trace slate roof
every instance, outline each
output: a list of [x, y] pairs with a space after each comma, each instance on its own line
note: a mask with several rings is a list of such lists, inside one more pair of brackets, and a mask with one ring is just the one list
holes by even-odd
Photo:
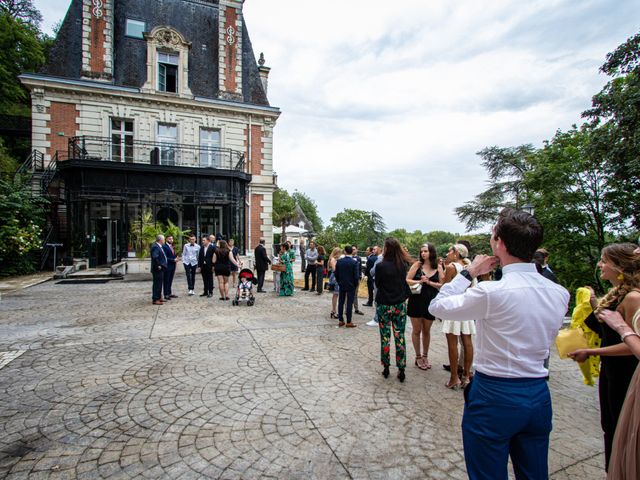
[[[189, 87], [195, 96], [215, 99], [219, 88], [218, 81], [218, 20], [219, 12], [217, 0], [114, 0], [114, 12], [113, 40], [114, 46], [114, 85], [140, 88], [146, 80], [146, 41], [125, 36], [126, 18], [145, 22], [147, 32], [160, 25], [171, 26], [181, 33], [192, 44], [189, 54]], [[63, 78], [80, 79], [82, 66], [82, 0], [72, 0], [71, 4], [52, 48], [48, 63], [42, 69], [40, 73]], [[243, 101], [248, 104], [269, 106], [268, 100], [261, 81], [258, 68], [245, 22], [243, 21], [242, 43], [243, 75]]]

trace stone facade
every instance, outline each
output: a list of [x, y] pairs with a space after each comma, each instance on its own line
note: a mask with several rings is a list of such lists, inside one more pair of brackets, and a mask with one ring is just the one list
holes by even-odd
[[[226, 180], [233, 177], [247, 185], [239, 190], [211, 192], [212, 196], [230, 197], [243, 212], [231, 210], [225, 215], [241, 220], [242, 228], [222, 233], [235, 236], [238, 245], [250, 252], [262, 236], [270, 239], [272, 194], [275, 189], [273, 171], [273, 128], [280, 114], [279, 109], [270, 106], [266, 98], [266, 78], [255, 60], [242, 14], [243, 2], [232, 0], [204, 1], [166, 0], [160, 5], [154, 0], [73, 0], [52, 51], [51, 60], [39, 74], [22, 74], [21, 79], [32, 95], [32, 148], [44, 152], [46, 165], [56, 156], [58, 168], [64, 167], [63, 161], [78, 162], [78, 155], [107, 162], [146, 163], [147, 175], [154, 176], [153, 161], [149, 156], [133, 157], [119, 142], [162, 146], [167, 138], [160, 135], [164, 125], [171, 127], [173, 145], [184, 148], [179, 165], [183, 180], [193, 177], [194, 183], [205, 174], [210, 185], [233, 185]], [[227, 166], [203, 170], [202, 159], [203, 135], [212, 135], [215, 149], [229, 151], [232, 159]], [[83, 215], [109, 217], [110, 213], [126, 207], [109, 200], [89, 198], [94, 204]], [[171, 195], [171, 184], [166, 184], [164, 198], [180, 203], [185, 194]], [[144, 26], [141, 32], [129, 32], [131, 21]], [[74, 173], [75, 177], [63, 177], [68, 189], [80, 173]], [[164, 173], [169, 176], [173, 163], [161, 163]], [[125, 175], [127, 166], [118, 163], [115, 173]], [[124, 257], [127, 239], [123, 238], [118, 257]], [[126, 123], [119, 131], [113, 130], [117, 122]], [[113, 153], [122, 146], [122, 158]], [[149, 198], [157, 193], [149, 192], [140, 197]], [[117, 180], [114, 185], [117, 190], [124, 180]], [[132, 220], [128, 218], [120, 228], [125, 228]], [[132, 193], [122, 191], [119, 195], [123, 198]], [[85, 148], [85, 140], [96, 144]], [[179, 220], [184, 218], [178, 204]], [[105, 178], [111, 174], [105, 165]], [[88, 239], [92, 232], [82, 232]], [[218, 86], [211, 90], [212, 80]], [[107, 257], [116, 261], [116, 254]]]

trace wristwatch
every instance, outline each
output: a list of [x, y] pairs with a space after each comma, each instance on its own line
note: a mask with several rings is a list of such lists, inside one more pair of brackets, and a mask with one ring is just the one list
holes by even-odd
[[473, 281], [473, 278], [468, 270], [464, 269], [462, 270], [461, 270], [460, 274], [471, 282]]

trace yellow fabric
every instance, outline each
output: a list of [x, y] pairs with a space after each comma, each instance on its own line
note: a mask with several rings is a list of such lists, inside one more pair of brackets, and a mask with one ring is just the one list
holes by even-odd
[[[600, 348], [601, 340], [597, 333], [588, 328], [583, 321], [593, 312], [590, 302], [591, 291], [586, 288], [582, 287], [577, 289], [576, 294], [576, 305], [572, 313], [572, 320], [570, 325], [570, 329], [581, 329], [587, 344], [587, 348]], [[600, 360], [599, 356], [591, 356], [584, 362], [579, 364], [581, 370], [583, 375], [583, 380], [586, 385], [595, 385], [594, 378], [599, 376], [599, 372]]]
[[581, 328], [569, 328], [560, 330], [555, 340], [559, 355], [561, 359], [569, 359], [568, 354], [579, 349], [589, 348], [583, 332]]

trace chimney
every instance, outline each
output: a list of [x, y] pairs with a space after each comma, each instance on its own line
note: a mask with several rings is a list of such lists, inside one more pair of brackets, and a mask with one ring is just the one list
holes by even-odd
[[265, 62], [264, 53], [260, 52], [260, 57], [258, 62], [259, 66], [259, 72], [265, 95], [267, 95], [268, 91], [268, 79], [270, 68], [265, 66]]
[[224, 99], [242, 101], [243, 97], [242, 86], [242, 46], [243, 16], [242, 9], [244, 0], [219, 0], [219, 53], [218, 57], [219, 87], [219, 97]]
[[111, 81], [113, 76], [113, 0], [82, 0], [83, 7], [82, 20], [82, 78], [104, 81]]

